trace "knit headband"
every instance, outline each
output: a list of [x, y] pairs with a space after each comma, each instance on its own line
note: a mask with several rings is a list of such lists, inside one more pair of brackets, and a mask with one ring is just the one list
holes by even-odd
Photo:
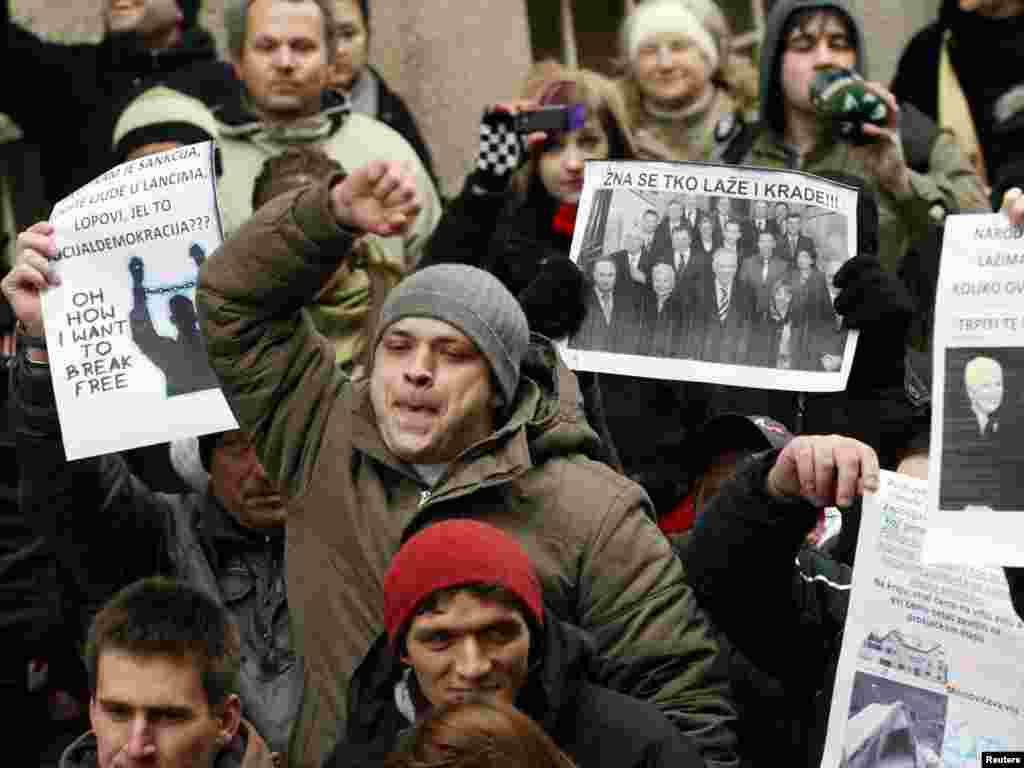
[[630, 61], [635, 61], [644, 42], [653, 36], [662, 33], [674, 33], [682, 35], [692, 41], [709, 61], [711, 71], [715, 71], [719, 64], [719, 53], [713, 37], [692, 11], [680, 2], [660, 2], [656, 1], [642, 4], [637, 7], [631, 20], [628, 38], [628, 50]]

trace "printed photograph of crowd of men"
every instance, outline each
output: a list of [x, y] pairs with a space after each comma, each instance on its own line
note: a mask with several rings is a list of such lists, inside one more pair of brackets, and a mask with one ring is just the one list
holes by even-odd
[[579, 265], [591, 282], [586, 323], [568, 345], [576, 349], [787, 370], [836, 372], [841, 369], [847, 334], [833, 308], [835, 290], [831, 279], [850, 255], [846, 216], [814, 205], [621, 188], [596, 190], [579, 254]]

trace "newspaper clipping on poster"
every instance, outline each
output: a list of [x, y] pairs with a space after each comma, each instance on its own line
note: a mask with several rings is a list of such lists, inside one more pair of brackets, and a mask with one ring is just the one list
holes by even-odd
[[936, 300], [933, 364], [933, 406], [929, 476], [934, 479], [930, 504], [932, 524], [924, 547], [927, 561], [1024, 566], [1024, 475], [1024, 311], [1024, 227], [1012, 226], [1003, 214], [954, 216], [947, 218]]
[[928, 768], [975, 768], [984, 765], [982, 753], [1024, 750], [1024, 679], [1019, 672], [1024, 659], [1024, 625], [1014, 612], [1002, 567], [953, 565], [929, 566], [922, 563], [921, 544], [930, 520], [927, 511], [928, 483], [907, 476], [883, 471], [879, 492], [865, 496], [848, 612], [829, 720], [823, 768], [871, 768], [895, 765]]
[[55, 205], [51, 217], [59, 253], [51, 262], [63, 283], [43, 293], [43, 310], [55, 395], [67, 459], [72, 460], [235, 428], [236, 422], [210, 367], [197, 321], [195, 297], [199, 266], [223, 241], [216, 198], [212, 142], [188, 146], [122, 163]]
[[856, 189], [798, 172], [742, 168], [701, 163], [587, 162], [570, 256], [588, 278], [586, 319], [580, 331], [561, 346], [565, 361], [575, 369], [657, 378], [813, 392], [839, 391], [846, 387], [857, 335], [843, 329], [833, 307], [835, 291], [831, 278], [856, 251]]

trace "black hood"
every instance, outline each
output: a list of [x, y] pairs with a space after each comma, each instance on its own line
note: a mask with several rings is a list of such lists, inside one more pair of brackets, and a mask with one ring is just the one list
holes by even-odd
[[867, 67], [862, 30], [859, 22], [845, 0], [777, 0], [767, 18], [761, 51], [759, 91], [762, 119], [771, 129], [780, 134], [784, 132], [783, 95], [781, 85], [781, 60], [784, 42], [782, 34], [793, 14], [801, 11], [815, 9], [832, 9], [847, 17], [850, 26], [857, 57], [856, 70], [867, 78]]

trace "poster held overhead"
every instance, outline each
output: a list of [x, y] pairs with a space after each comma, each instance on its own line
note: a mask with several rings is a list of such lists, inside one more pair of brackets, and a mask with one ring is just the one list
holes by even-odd
[[925, 556], [930, 562], [1024, 565], [1024, 550], [1019, 546], [1024, 529], [1024, 509], [1024, 486], [1020, 473], [1024, 463], [1024, 316], [1021, 301], [1024, 291], [1024, 228], [1010, 225], [1004, 214], [951, 216], [947, 217], [937, 290], [933, 347], [933, 403], [929, 476], [934, 480], [929, 499], [932, 525], [925, 543]]
[[195, 294], [200, 266], [223, 242], [216, 196], [213, 143], [205, 142], [140, 158], [118, 165], [57, 204], [51, 215], [58, 251], [52, 263], [62, 282], [43, 293], [42, 303], [55, 394], [67, 459], [72, 460], [235, 428], [237, 424], [209, 364], [196, 317]]
[[[857, 191], [842, 184], [798, 172], [710, 164], [600, 161], [587, 163], [570, 256], [588, 278], [587, 313], [581, 331], [560, 345], [565, 361], [574, 369], [663, 379], [810, 392], [843, 391], [852, 365], [857, 333], [845, 330], [833, 307], [836, 290], [831, 278], [857, 251]], [[780, 229], [772, 214], [780, 204], [786, 207], [786, 225]]]

